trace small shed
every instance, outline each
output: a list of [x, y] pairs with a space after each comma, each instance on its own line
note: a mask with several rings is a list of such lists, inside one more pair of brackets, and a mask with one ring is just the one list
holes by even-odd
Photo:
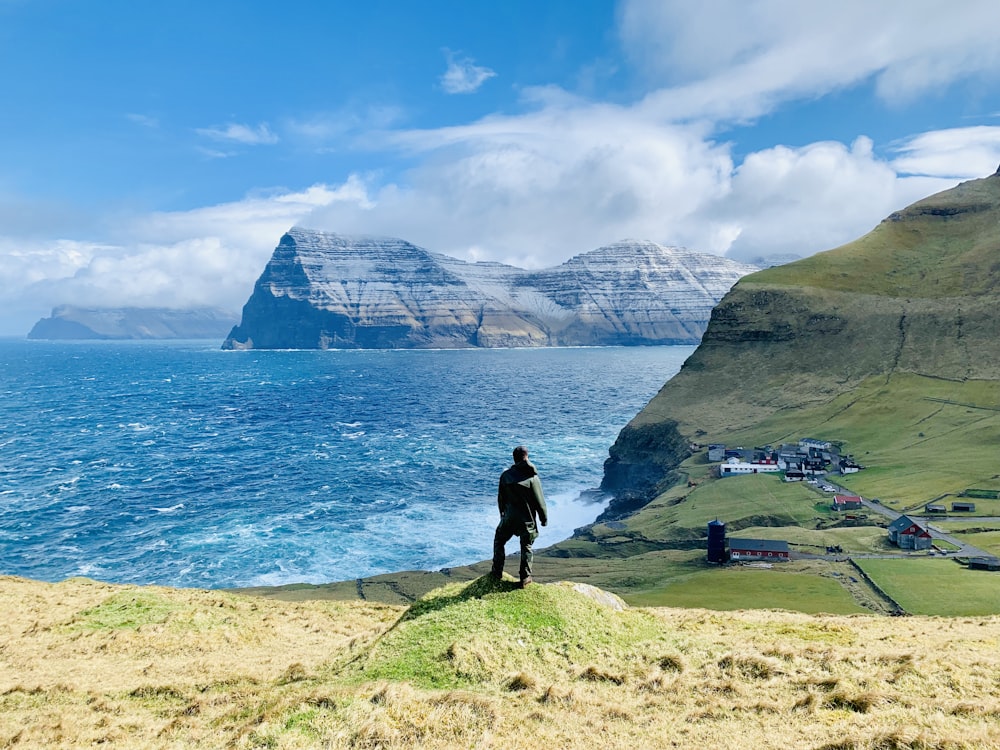
[[740, 538], [730, 538], [729, 545], [730, 559], [736, 561], [788, 561], [790, 552], [788, 542], [783, 540], [767, 540]]
[[992, 556], [982, 556], [980, 557], [971, 557], [968, 561], [968, 567], [972, 569], [994, 571], [1000, 571], [1000, 558]]
[[863, 508], [862, 498], [857, 496], [843, 495], [834, 495], [832, 506], [833, 510], [841, 512], [848, 510], [857, 510]]
[[975, 503], [963, 501], [956, 501], [951, 503], [951, 510], [954, 512], [973, 512], [977, 509]]
[[930, 513], [946, 513], [947, 511], [946, 506], [942, 504], [928, 503], [930, 504], [925, 505], [925, 512]]

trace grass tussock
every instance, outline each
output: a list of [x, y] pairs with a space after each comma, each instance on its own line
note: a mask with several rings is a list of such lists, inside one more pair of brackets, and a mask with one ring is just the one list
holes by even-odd
[[569, 586], [537, 585], [524, 590], [484, 580], [437, 589], [412, 608], [315, 601], [292, 603], [208, 592], [109, 586], [81, 580], [52, 585], [2, 577], [0, 603], [7, 615], [0, 623], [0, 747], [9, 748], [377, 748], [381, 749], [499, 747], [548, 748], [591, 746], [596, 736], [606, 748], [662, 747], [921, 748], [947, 750], [1000, 747], [1000, 618], [884, 618], [864, 616], [811, 616], [785, 612], [747, 611], [722, 614], [700, 610], [615, 608]]

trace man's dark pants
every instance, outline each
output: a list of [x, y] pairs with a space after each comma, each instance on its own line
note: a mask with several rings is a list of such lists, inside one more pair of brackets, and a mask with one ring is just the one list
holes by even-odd
[[527, 522], [503, 519], [498, 526], [495, 533], [492, 569], [492, 575], [498, 579], [502, 575], [505, 557], [505, 545], [515, 535], [519, 536], [520, 546], [520, 565], [519, 574], [522, 581], [531, 577], [533, 556], [532, 545], [538, 535], [534, 522]]

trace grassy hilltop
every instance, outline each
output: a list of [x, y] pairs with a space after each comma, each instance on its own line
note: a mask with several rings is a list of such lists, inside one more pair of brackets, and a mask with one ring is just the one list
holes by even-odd
[[895, 618], [746, 611], [725, 614], [698, 609], [623, 609], [616, 599], [575, 583], [536, 585], [524, 590], [483, 578], [438, 589], [410, 607], [343, 601], [284, 602], [220, 592], [105, 585], [80, 578], [52, 585], [1, 577], [0, 747], [19, 748], [396, 748], [747, 747], [861, 750], [876, 748], [946, 748], [953, 750], [1000, 747], [1000, 618]]

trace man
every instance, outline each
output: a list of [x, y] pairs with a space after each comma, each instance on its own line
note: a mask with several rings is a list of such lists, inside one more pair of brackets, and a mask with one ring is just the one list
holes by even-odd
[[498, 581], [502, 578], [506, 543], [516, 534], [520, 539], [520, 586], [523, 588], [532, 582], [531, 567], [533, 556], [532, 545], [538, 535], [536, 521], [543, 527], [547, 525], [547, 512], [540, 480], [536, 469], [528, 460], [528, 451], [523, 445], [513, 449], [514, 464], [500, 475], [498, 492], [498, 506], [501, 519], [494, 536], [494, 549], [491, 576]]

